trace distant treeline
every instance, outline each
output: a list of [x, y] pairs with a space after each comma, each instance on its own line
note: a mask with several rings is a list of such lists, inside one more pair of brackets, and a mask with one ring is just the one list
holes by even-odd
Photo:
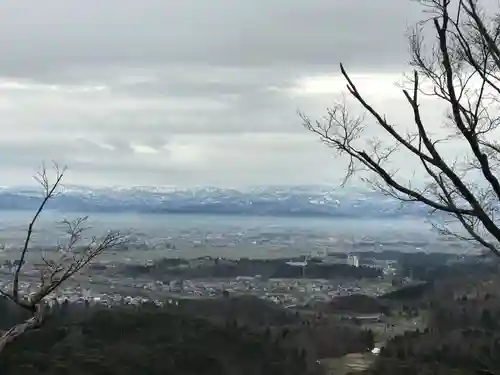
[[287, 264], [288, 259], [259, 260], [241, 258], [243, 259], [231, 261], [216, 259], [209, 259], [194, 266], [190, 266], [188, 261], [177, 259], [165, 259], [158, 261], [151, 265], [127, 265], [124, 272], [130, 276], [148, 275], [161, 280], [172, 278], [185, 278], [189, 279], [202, 278], [234, 278], [239, 276], [252, 277], [259, 275], [264, 278], [298, 278], [302, 277], [324, 279], [335, 279], [339, 278], [348, 279], [375, 278], [382, 276], [382, 270], [371, 267], [356, 267], [345, 264], [325, 264], [317, 262], [308, 262], [305, 267]]

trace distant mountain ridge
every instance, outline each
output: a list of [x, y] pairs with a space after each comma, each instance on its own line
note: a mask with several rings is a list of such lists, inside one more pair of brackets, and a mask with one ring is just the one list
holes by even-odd
[[[186, 189], [170, 187], [134, 187], [92, 188], [80, 186], [65, 186], [62, 192], [50, 204], [50, 208], [65, 212], [81, 212], [85, 213], [106, 212], [112, 213], [119, 212], [148, 213], [165, 214], [169, 213], [184, 214], [212, 214], [235, 215], [279, 216], [346, 217], [372, 217], [423, 216], [427, 214], [426, 208], [419, 204], [409, 204], [402, 206], [395, 200], [378, 193], [356, 189], [338, 189], [322, 186], [265, 186], [240, 189], [205, 187]], [[41, 194], [38, 189], [31, 187], [1, 187], [0, 192], [0, 210], [34, 210], [39, 203]]]

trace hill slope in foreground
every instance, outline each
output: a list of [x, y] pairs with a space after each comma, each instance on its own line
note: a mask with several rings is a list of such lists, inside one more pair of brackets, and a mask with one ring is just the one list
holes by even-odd
[[38, 331], [32, 332], [9, 347], [2, 355], [0, 366], [0, 374], [19, 375], [43, 374], [100, 375], [157, 374], [198, 375], [210, 374], [217, 375], [232, 374], [251, 375], [306, 374], [304, 358], [298, 353], [274, 344], [260, 335], [237, 326], [220, 327], [205, 320], [164, 311], [142, 311], [123, 309], [110, 309], [95, 313], [90, 318], [57, 326], [51, 324]]

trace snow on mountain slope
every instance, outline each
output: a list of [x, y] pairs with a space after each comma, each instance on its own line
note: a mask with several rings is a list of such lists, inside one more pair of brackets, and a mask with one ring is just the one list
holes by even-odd
[[[128, 212], [151, 213], [180, 213], [254, 215], [305, 216], [358, 217], [383, 217], [405, 215], [426, 215], [425, 207], [417, 204], [406, 205], [401, 210], [400, 203], [376, 193], [352, 189], [337, 189], [325, 186], [260, 186], [242, 189], [227, 189], [212, 187], [202, 187], [187, 189], [171, 187], [118, 187], [94, 189], [82, 186], [64, 186], [61, 194], [51, 202], [51, 208], [63, 211], [92, 212]], [[15, 210], [34, 209], [39, 200], [40, 190], [28, 187], [1, 187], [0, 192], [0, 210], [11, 209]]]

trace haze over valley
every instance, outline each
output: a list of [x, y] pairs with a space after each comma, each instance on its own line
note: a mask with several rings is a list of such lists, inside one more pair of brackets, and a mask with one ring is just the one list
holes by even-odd
[[[425, 207], [417, 204], [403, 206], [380, 194], [362, 190], [334, 189], [325, 186], [257, 187], [244, 190], [213, 188], [179, 189], [169, 188], [124, 188], [94, 189], [73, 186], [67, 187], [48, 205], [35, 230], [34, 243], [49, 248], [59, 236], [57, 222], [63, 218], [71, 219], [78, 216], [89, 215], [88, 225], [91, 233], [97, 233], [104, 228], [126, 231], [131, 241], [127, 249], [102, 256], [114, 258], [121, 257], [137, 261], [162, 257], [191, 257], [206, 256], [268, 258], [316, 254], [326, 252], [372, 251], [392, 250], [407, 252], [415, 251], [438, 252], [474, 252], [473, 246], [466, 247], [459, 241], [438, 236], [429, 223]], [[3, 188], [0, 192], [0, 234], [5, 250], [18, 247], [24, 238], [24, 232], [31, 213], [35, 208], [40, 190], [26, 188]]]

